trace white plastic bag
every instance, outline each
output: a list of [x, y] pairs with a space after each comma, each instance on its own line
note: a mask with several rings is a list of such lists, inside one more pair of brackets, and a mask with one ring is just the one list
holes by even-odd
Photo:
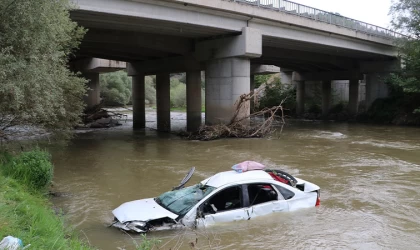
[[6, 236], [0, 243], [0, 250], [16, 250], [23, 249], [23, 243], [20, 239], [10, 236]]

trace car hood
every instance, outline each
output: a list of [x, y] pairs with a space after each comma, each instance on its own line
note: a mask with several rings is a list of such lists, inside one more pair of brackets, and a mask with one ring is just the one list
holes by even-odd
[[146, 222], [152, 220], [167, 217], [174, 219], [178, 217], [178, 215], [171, 212], [165, 209], [157, 203], [155, 201], [152, 197], [148, 199], [145, 199], [128, 202], [121, 205], [117, 208], [112, 211], [114, 215], [120, 222], [124, 223], [130, 221], [142, 221]]

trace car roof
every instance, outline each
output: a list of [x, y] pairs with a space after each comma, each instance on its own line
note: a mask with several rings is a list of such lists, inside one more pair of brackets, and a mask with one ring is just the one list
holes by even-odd
[[233, 170], [231, 171], [221, 172], [216, 174], [213, 176], [201, 182], [202, 184], [218, 188], [227, 184], [238, 183], [249, 180], [249, 181], [254, 180], [259, 180], [263, 181], [266, 180], [268, 181], [273, 180], [271, 176], [266, 172], [262, 170], [257, 170], [249, 171], [241, 173], [237, 173], [237, 172]]

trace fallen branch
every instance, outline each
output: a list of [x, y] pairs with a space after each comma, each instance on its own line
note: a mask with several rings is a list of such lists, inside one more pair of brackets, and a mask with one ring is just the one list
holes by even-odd
[[[274, 130], [273, 124], [278, 113], [280, 113], [281, 123], [285, 125], [283, 104], [285, 100], [284, 100], [277, 106], [270, 108], [265, 108], [251, 114], [247, 114], [249, 109], [249, 102], [259, 92], [251, 93], [241, 95], [235, 105], [235, 112], [229, 124], [219, 124], [210, 126], [206, 125], [201, 126], [198, 131], [190, 133], [182, 132], [181, 135], [191, 140], [198, 140], [207, 141], [222, 138], [259, 138], [264, 137], [272, 133]], [[263, 122], [252, 124], [250, 124], [251, 119], [258, 116], [267, 117]]]

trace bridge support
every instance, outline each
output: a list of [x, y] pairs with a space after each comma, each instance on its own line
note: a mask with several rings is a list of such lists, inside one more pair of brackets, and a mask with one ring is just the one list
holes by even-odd
[[330, 110], [331, 104], [331, 81], [329, 80], [325, 81], [322, 81], [322, 115], [324, 118], [328, 116]]
[[385, 83], [385, 80], [387, 76], [387, 74], [373, 73], [375, 74], [367, 74], [366, 77], [366, 108], [368, 109], [376, 99], [388, 97], [388, 87]]
[[187, 94], [186, 92], [187, 100], [187, 131], [192, 132], [198, 130], [201, 125], [202, 121], [201, 108], [202, 104], [201, 97], [201, 70], [195, 70], [193, 71], [186, 71], [186, 82]]
[[83, 72], [82, 74], [84, 78], [88, 79], [87, 88], [88, 86], [87, 94], [84, 98], [84, 101], [86, 105], [86, 109], [89, 109], [95, 107], [95, 106], [100, 104], [101, 99], [100, 98], [100, 90], [99, 77], [99, 73], [91, 72]]
[[359, 101], [359, 80], [357, 79], [351, 79], [349, 82], [349, 99], [348, 108], [350, 115], [357, 115], [358, 111]]
[[145, 111], [145, 75], [143, 74], [139, 74], [132, 76], [132, 93], [133, 115], [133, 128], [145, 128], [146, 124]]
[[[201, 61], [206, 61], [206, 113], [205, 124], [210, 125], [223, 123], [226, 124], [230, 122], [235, 114], [235, 109], [234, 104], [242, 94], [249, 93], [250, 89], [250, 58], [260, 57], [262, 53], [262, 36], [260, 30], [244, 27], [241, 35], [199, 42], [196, 45], [196, 57]], [[248, 116], [250, 111], [248, 102], [239, 113], [237, 118]]]
[[156, 76], [156, 92], [157, 96], [156, 100], [157, 112], [157, 130], [163, 132], [169, 132], [171, 127], [170, 118], [170, 74], [165, 72], [166, 73], [158, 73]]
[[[229, 123], [233, 117], [235, 110], [234, 105], [241, 95], [250, 91], [250, 60], [245, 58], [228, 58], [210, 61], [207, 63], [206, 68], [206, 119], [205, 124], [210, 125], [225, 123]], [[240, 112], [240, 118], [249, 115], [249, 105]]]
[[305, 82], [299, 73], [295, 72], [293, 72], [292, 81], [293, 83], [296, 87], [296, 113], [298, 116], [303, 114], [305, 110]]
[[[253, 96], [254, 95], [255, 87], [255, 75], [251, 75], [250, 78], [250, 92]], [[253, 113], [255, 108], [255, 96], [251, 98], [250, 103], [250, 113]]]

